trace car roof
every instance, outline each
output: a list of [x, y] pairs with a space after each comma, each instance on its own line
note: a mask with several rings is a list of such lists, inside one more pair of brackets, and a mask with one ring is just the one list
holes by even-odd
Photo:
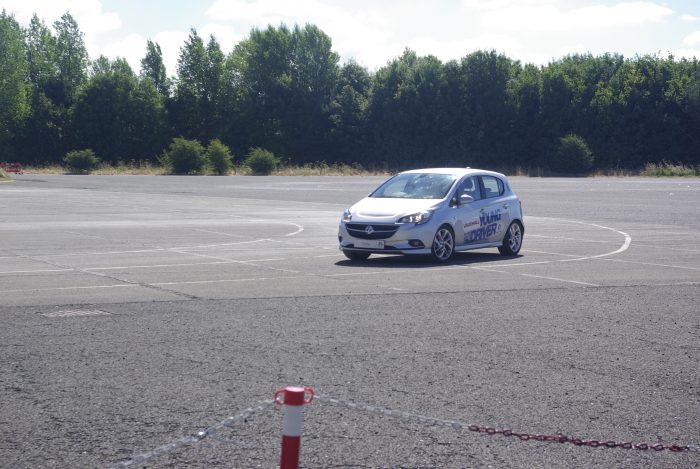
[[465, 175], [474, 174], [483, 174], [497, 176], [505, 178], [503, 174], [491, 171], [466, 167], [468, 168], [432, 168], [416, 169], [402, 172], [401, 174], [414, 174], [418, 173], [446, 174], [460, 177]]

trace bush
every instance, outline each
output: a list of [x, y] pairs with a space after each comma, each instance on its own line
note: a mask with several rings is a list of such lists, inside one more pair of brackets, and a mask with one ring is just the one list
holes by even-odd
[[189, 140], [182, 138], [174, 138], [167, 150], [159, 159], [162, 165], [166, 167], [173, 174], [197, 174], [201, 172], [206, 162], [205, 151], [203, 146], [196, 140]]
[[206, 151], [206, 156], [212, 169], [217, 174], [226, 176], [233, 166], [233, 156], [227, 146], [217, 139], [213, 139], [209, 144]]
[[269, 175], [272, 171], [276, 169], [280, 162], [280, 160], [270, 151], [260, 148], [253, 148], [244, 161], [244, 165], [250, 168], [253, 175]]
[[675, 164], [663, 161], [660, 163], [647, 163], [641, 171], [641, 176], [654, 176], [659, 177], [663, 176], [670, 177], [683, 177], [700, 175], [700, 166], [698, 169], [680, 164]]
[[588, 174], [592, 169], [594, 161], [593, 154], [584, 139], [574, 134], [570, 134], [560, 138], [560, 143], [554, 159], [550, 163], [550, 169], [555, 172], [560, 173], [578, 175]]
[[63, 163], [71, 173], [80, 174], [89, 174], [92, 170], [96, 168], [99, 163], [99, 159], [91, 149], [85, 149], [83, 150], [75, 150], [67, 153], [63, 159]]

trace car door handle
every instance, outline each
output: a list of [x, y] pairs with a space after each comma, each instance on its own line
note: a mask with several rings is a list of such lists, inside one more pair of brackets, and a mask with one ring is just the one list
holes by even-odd
[[503, 203], [503, 208], [506, 209], [509, 207], [509, 204], [505, 203], [504, 205]]

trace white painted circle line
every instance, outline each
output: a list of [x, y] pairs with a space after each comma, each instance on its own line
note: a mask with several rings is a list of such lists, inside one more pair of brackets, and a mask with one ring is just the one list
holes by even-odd
[[290, 222], [289, 223], [297, 227], [298, 229], [295, 231], [284, 235], [285, 237], [289, 237], [294, 236], [304, 231], [304, 227], [301, 225], [296, 223]]
[[590, 226], [607, 230], [617, 233], [623, 236], [625, 240], [621, 246], [617, 250], [601, 254], [589, 256], [579, 257], [572, 259], [557, 260], [556, 262], [571, 262], [592, 259], [606, 257], [618, 254], [624, 252], [630, 247], [632, 240], [630, 235], [620, 230], [602, 225], [575, 220], [563, 219], [544, 217], [525, 217], [529, 218], [558, 221], [583, 225]]

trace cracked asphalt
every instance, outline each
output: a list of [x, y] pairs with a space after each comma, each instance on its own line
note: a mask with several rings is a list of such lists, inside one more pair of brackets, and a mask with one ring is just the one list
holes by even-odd
[[[700, 179], [587, 178], [577, 179], [510, 178], [524, 206], [526, 227], [523, 251], [515, 258], [501, 257], [495, 248], [459, 254], [448, 266], [405, 257], [373, 256], [366, 262], [348, 262], [337, 249], [337, 223], [342, 210], [382, 182], [379, 177], [218, 177], [70, 176], [23, 174], [0, 186], [0, 467], [110, 467], [218, 423], [268, 398], [285, 385], [306, 385], [321, 395], [409, 413], [404, 420], [317, 400], [306, 406], [300, 466], [365, 468], [556, 467], [700, 467], [700, 453], [590, 448], [483, 435], [417, 419], [417, 415], [538, 434], [566, 434], [589, 440], [700, 446], [700, 240]], [[282, 412], [275, 407], [197, 443], [151, 459], [136, 467], [275, 467], [278, 462]]]

